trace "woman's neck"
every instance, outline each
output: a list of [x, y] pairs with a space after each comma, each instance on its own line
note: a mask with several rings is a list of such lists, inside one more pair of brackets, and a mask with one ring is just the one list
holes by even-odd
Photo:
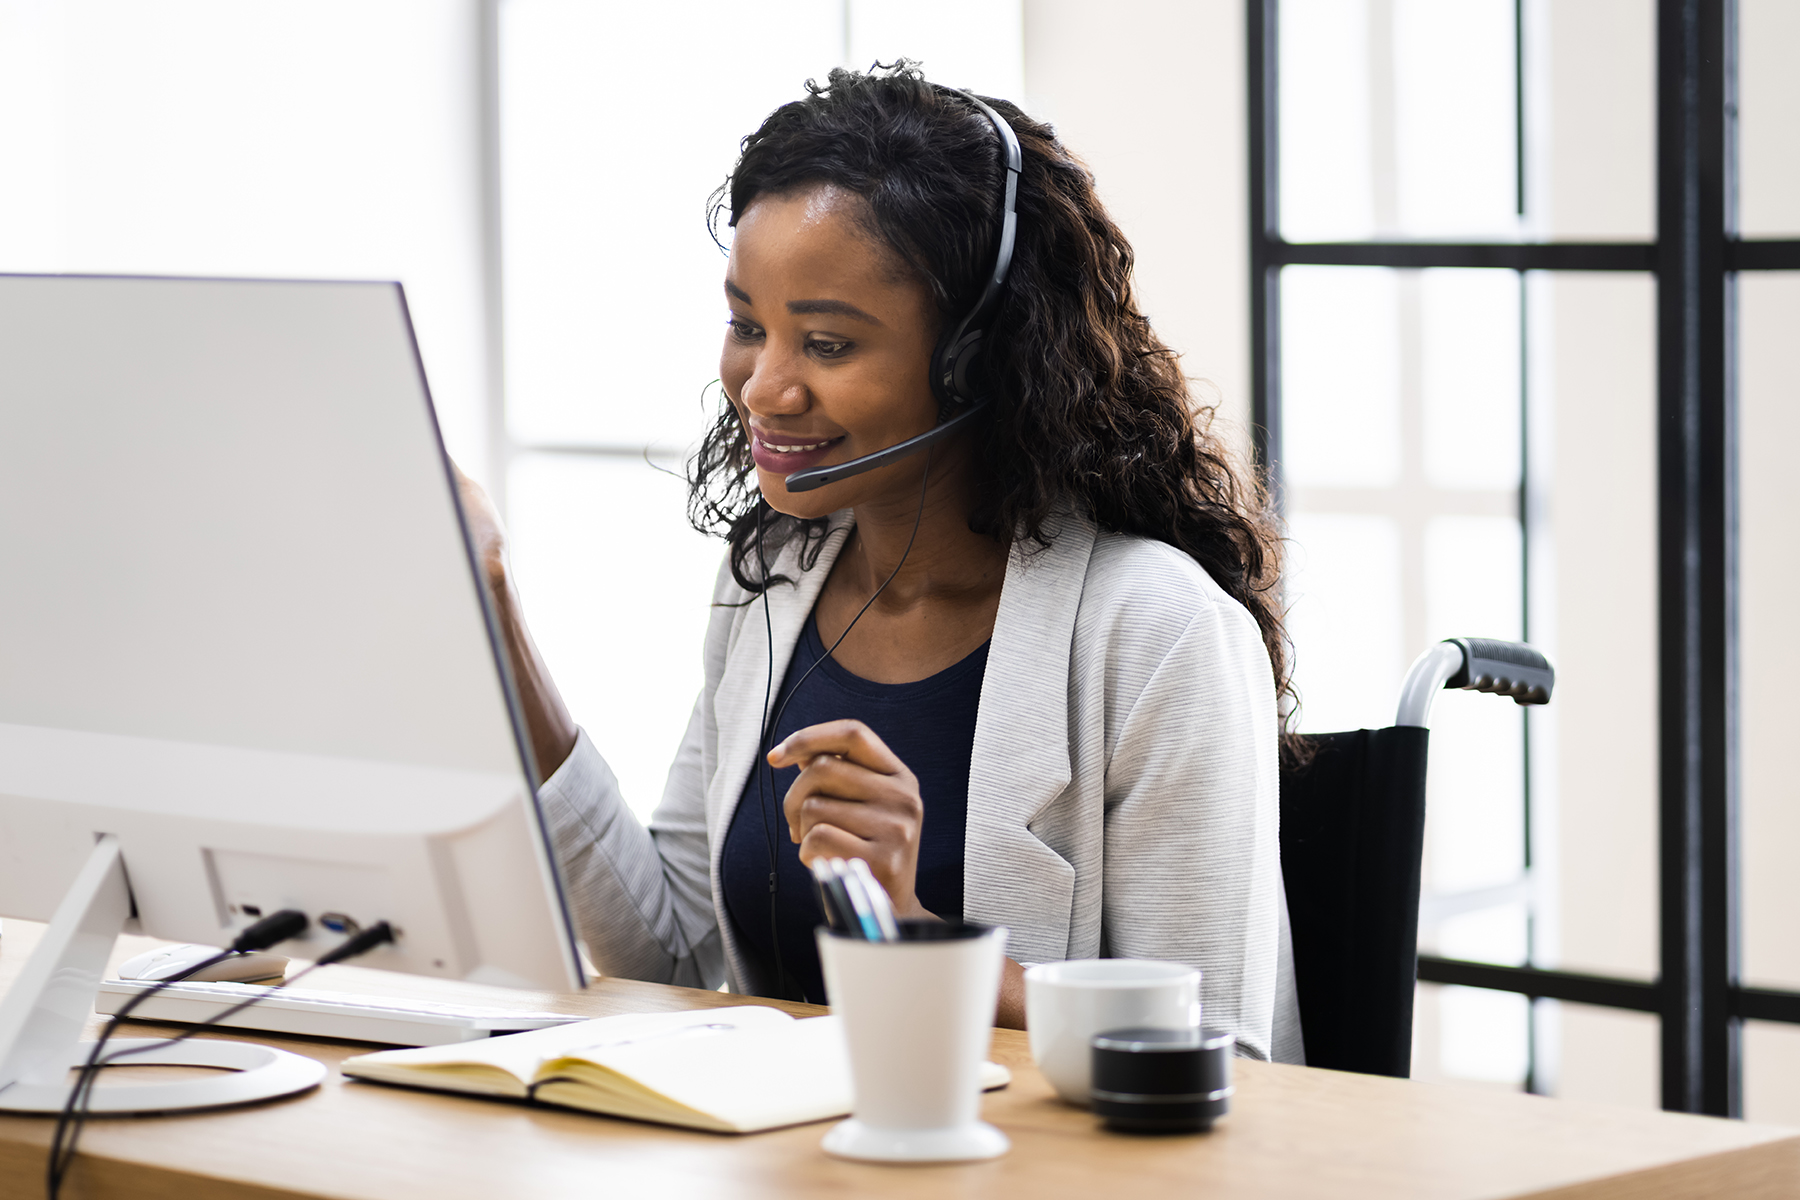
[[893, 576], [874, 607], [891, 612], [905, 611], [936, 599], [960, 600], [998, 591], [1004, 572], [1007, 546], [969, 527], [975, 492], [969, 458], [955, 452], [938, 454], [925, 487], [896, 488], [888, 497], [855, 508], [856, 529], [835, 570], [851, 594], [867, 598]]

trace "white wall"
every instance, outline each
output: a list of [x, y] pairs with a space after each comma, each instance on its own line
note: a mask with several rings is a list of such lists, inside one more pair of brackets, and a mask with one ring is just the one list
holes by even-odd
[[1205, 383], [1202, 395], [1215, 396], [1240, 448], [1247, 451], [1249, 415], [1248, 297], [1243, 9], [1239, 0], [1139, 0], [1101, 5], [1085, 0], [1024, 0], [1024, 107], [1055, 125], [1063, 142], [1093, 170], [1101, 197], [1135, 247], [1141, 304], [1164, 341], [1183, 355], [1184, 373]]

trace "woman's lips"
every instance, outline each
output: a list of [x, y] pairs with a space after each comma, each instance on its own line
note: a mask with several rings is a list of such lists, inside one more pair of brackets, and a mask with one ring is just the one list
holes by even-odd
[[821, 464], [842, 440], [842, 436], [821, 440], [805, 440], [789, 435], [766, 434], [752, 430], [751, 435], [751, 449], [754, 462], [760, 469], [776, 474], [787, 475]]

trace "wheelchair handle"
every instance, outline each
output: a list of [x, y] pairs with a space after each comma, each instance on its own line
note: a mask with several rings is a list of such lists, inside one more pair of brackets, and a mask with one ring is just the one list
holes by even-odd
[[1528, 644], [1477, 638], [1448, 639], [1428, 649], [1413, 663], [1402, 685], [1395, 725], [1428, 727], [1428, 715], [1436, 693], [1446, 687], [1510, 696], [1520, 705], [1548, 704], [1556, 682], [1554, 667], [1543, 653]]

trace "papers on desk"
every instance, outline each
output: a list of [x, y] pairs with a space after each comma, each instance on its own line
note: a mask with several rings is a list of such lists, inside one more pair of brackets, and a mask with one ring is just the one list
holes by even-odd
[[[622, 1015], [460, 1044], [378, 1052], [345, 1060], [343, 1073], [358, 1078], [429, 1089], [541, 1102], [608, 1115], [726, 1133], [746, 1133], [846, 1115], [852, 1108], [852, 1087], [843, 1033], [836, 1017], [795, 1019], [775, 1008], [740, 1006], [685, 1012]], [[1011, 1078], [1004, 1068], [988, 1062], [981, 1077], [984, 1090], [1004, 1086]]]

